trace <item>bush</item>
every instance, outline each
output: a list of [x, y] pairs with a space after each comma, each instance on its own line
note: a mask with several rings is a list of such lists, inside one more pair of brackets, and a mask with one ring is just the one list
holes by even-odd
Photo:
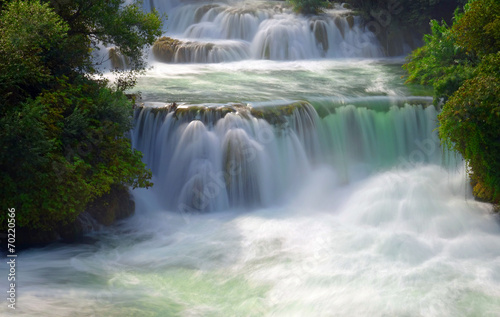
[[454, 23], [452, 32], [455, 36], [458, 45], [465, 48], [470, 55], [476, 56], [482, 56], [498, 52], [500, 45], [500, 2], [496, 0], [483, 0], [479, 1], [472, 1], [467, 4], [465, 8], [465, 13], [462, 18]]
[[28, 97], [35, 97], [45, 87], [49, 84], [53, 74], [52, 70], [55, 65], [66, 63], [60, 57], [65, 55], [67, 40], [68, 25], [46, 4], [41, 4], [37, 2], [26, 2], [16, 1], [9, 4], [3, 13], [0, 20], [0, 67], [0, 107], [11, 107]]
[[152, 185], [149, 181], [151, 174], [141, 161], [141, 153], [131, 150], [130, 141], [124, 136], [130, 127], [131, 103], [121, 92], [114, 92], [95, 83], [85, 81], [79, 84], [60, 83], [59, 89], [45, 92], [35, 99], [23, 103], [20, 109], [2, 117], [1, 122], [5, 129], [1, 132], [0, 145], [4, 150], [0, 155], [0, 163], [2, 167], [1, 182], [4, 186], [0, 201], [3, 206], [16, 206], [18, 226], [49, 230], [57, 225], [71, 222], [84, 210], [88, 203], [110, 191], [112, 185], [116, 184], [138, 187], [146, 187]]
[[469, 165], [474, 195], [478, 198], [498, 204], [500, 204], [500, 79], [496, 76], [480, 74], [472, 79], [467, 80], [455, 93], [445, 105], [439, 117], [440, 124], [439, 131], [441, 137], [448, 146], [462, 154]]
[[472, 0], [467, 3], [463, 15], [456, 14], [456, 18], [451, 28], [433, 21], [432, 34], [426, 37], [426, 45], [412, 53], [405, 67], [409, 74], [407, 82], [414, 82], [424, 84], [432, 84], [435, 90], [435, 101], [442, 100], [446, 101], [439, 117], [440, 126], [439, 131], [441, 139], [448, 147], [457, 151], [463, 156], [469, 166], [474, 195], [479, 198], [500, 205], [500, 32], [498, 27], [500, 23], [500, 4], [494, 0]]
[[[154, 38], [161, 33], [161, 21], [155, 12], [147, 14], [140, 12], [137, 4], [125, 5], [124, 0], [70, 1], [61, 7], [57, 2], [22, 1], [16, 0], [2, 5], [0, 19], [0, 122], [0, 182], [2, 186], [0, 205], [16, 208], [16, 221], [19, 228], [49, 232], [60, 226], [73, 221], [87, 206], [115, 188], [151, 186], [151, 173], [141, 161], [141, 153], [132, 150], [127, 134], [131, 128], [132, 104], [121, 91], [134, 84], [134, 74], [144, 69], [145, 63], [142, 57], [143, 45], [154, 43]], [[93, 67], [92, 53], [98, 41], [120, 45], [122, 51], [130, 56], [133, 74], [126, 73], [117, 87], [111, 89], [106, 80], [97, 79], [99, 74]], [[5, 229], [6, 217], [3, 212], [0, 216], [0, 223]]]
[[288, 0], [291, 4], [293, 7], [294, 11], [299, 13], [306, 14], [316, 14], [321, 13], [323, 9], [329, 5], [329, 2], [325, 0]]
[[[405, 83], [414, 83], [422, 85], [432, 85], [434, 88], [434, 99], [435, 103], [446, 100], [461, 86], [463, 82], [471, 77], [478, 60], [469, 56], [466, 52], [465, 48], [456, 45], [456, 36], [444, 21], [440, 23], [434, 20], [431, 23], [431, 34], [425, 35], [425, 46], [417, 49], [407, 58], [407, 63], [402, 67], [410, 73]], [[457, 15], [455, 19], [459, 20], [461, 16]]]

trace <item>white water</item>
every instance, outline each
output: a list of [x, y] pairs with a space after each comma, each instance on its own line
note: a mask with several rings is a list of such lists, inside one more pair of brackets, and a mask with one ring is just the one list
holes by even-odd
[[[364, 29], [359, 17], [354, 17], [351, 11], [338, 7], [334, 10], [327, 10], [322, 16], [306, 17], [293, 14], [289, 6], [282, 2], [266, 2], [244, 1], [229, 4], [217, 3], [181, 4], [173, 7], [169, 13], [166, 36], [178, 39], [184, 42], [175, 51], [173, 62], [192, 63], [212, 63], [254, 59], [289, 60], [312, 59], [324, 57], [383, 57], [384, 53], [374, 34]], [[152, 6], [161, 10], [163, 6], [152, 0]]]
[[[218, 211], [236, 207], [269, 206], [301, 183], [313, 165], [328, 165], [334, 169], [339, 182], [348, 183], [377, 171], [393, 167], [399, 170], [429, 162], [440, 164], [441, 151], [435, 129], [436, 109], [432, 106], [425, 108], [407, 105], [401, 108], [392, 105], [386, 113], [353, 106], [340, 106], [321, 119], [311, 104], [303, 103], [292, 107], [292, 114], [279, 116], [283, 121], [278, 124], [251, 116], [250, 107], [229, 105], [235, 112], [224, 115], [220, 107], [213, 105], [189, 114], [183, 112], [190, 110], [189, 106], [180, 106], [179, 112], [169, 111], [163, 107], [147, 107], [137, 111], [133, 140], [135, 147], [144, 153], [144, 160], [154, 172], [155, 190], [165, 209], [185, 211]], [[283, 101], [253, 107], [258, 111], [268, 112], [283, 107]], [[322, 106], [328, 107], [329, 103], [323, 102]]]
[[[276, 108], [296, 100], [305, 100], [309, 104], [273, 123], [245, 114], [249, 108], [232, 105], [238, 112], [223, 116], [221, 111], [203, 111], [173, 118], [173, 113], [162, 110], [156, 115], [148, 109], [136, 114], [136, 127], [132, 133], [134, 145], [144, 151], [145, 161], [154, 173], [155, 188], [135, 190], [136, 214], [115, 226], [92, 234], [85, 241], [72, 245], [60, 244], [21, 252], [17, 259], [17, 316], [431, 316], [498, 316], [500, 312], [500, 224], [490, 205], [474, 201], [460, 160], [441, 151], [435, 133], [437, 110], [402, 84], [400, 61], [355, 59], [309, 61], [249, 61], [213, 64], [153, 64], [155, 68], [140, 80], [138, 87], [147, 106], [163, 107], [167, 103], [206, 105], [212, 109], [233, 102], [258, 109]], [[3, 303], [0, 314], [12, 313]], [[5, 264], [0, 274], [7, 276]], [[236, 168], [223, 162], [236, 162]]]

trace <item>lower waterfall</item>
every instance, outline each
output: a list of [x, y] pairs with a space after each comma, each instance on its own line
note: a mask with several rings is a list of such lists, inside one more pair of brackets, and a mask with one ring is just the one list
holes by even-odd
[[[170, 14], [166, 35], [189, 47], [183, 58], [165, 63], [151, 55], [151, 68], [140, 78], [134, 92], [138, 97], [130, 136], [134, 147], [142, 152], [144, 163], [152, 170], [154, 186], [149, 189], [131, 189], [136, 208], [134, 216], [89, 234], [76, 243], [58, 243], [19, 252], [16, 261], [16, 316], [142, 316], [219, 317], [264, 316], [295, 317], [311, 316], [432, 317], [498, 316], [500, 311], [500, 221], [490, 205], [473, 199], [466, 167], [462, 159], [442, 148], [436, 131], [439, 106], [432, 105], [432, 91], [403, 85], [402, 59], [386, 59], [376, 38], [347, 10], [335, 7], [319, 18], [299, 16], [275, 2], [239, 1], [228, 3], [149, 0], [143, 5]], [[117, 50], [107, 49], [118, 69], [127, 65]], [[12, 314], [5, 299], [0, 308], [1, 316]], [[5, 264], [1, 268], [5, 288], [9, 267]]]
[[[359, 108], [352, 105], [335, 107], [330, 103], [331, 112], [321, 118], [310, 103], [277, 101], [254, 107], [244, 104], [208, 105], [190, 105], [142, 107], [136, 110], [136, 122], [133, 136], [134, 146], [144, 154], [144, 160], [153, 171], [155, 186], [153, 191], [157, 193], [167, 209], [185, 211], [214, 211], [237, 207], [254, 206], [267, 206], [277, 201], [299, 183], [314, 165], [328, 165], [334, 169], [339, 182], [346, 183], [382, 170], [395, 169], [401, 170], [428, 163], [441, 164], [443, 153], [435, 130], [437, 113], [434, 106], [386, 105], [387, 111]], [[322, 102], [322, 109], [329, 106]]]

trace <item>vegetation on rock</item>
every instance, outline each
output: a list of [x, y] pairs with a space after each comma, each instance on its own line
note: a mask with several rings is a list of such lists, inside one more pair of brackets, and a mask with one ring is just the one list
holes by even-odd
[[413, 52], [405, 66], [409, 73], [408, 82], [434, 85], [435, 93], [435, 100], [444, 102], [443, 110], [439, 117], [440, 124], [439, 133], [444, 143], [461, 154], [469, 166], [474, 195], [480, 199], [500, 205], [500, 3], [495, 0], [471, 0], [465, 5], [463, 14], [456, 12], [454, 24], [450, 28], [444, 23], [432, 22], [432, 34], [427, 36], [425, 46]]
[[292, 6], [294, 11], [298, 13], [307, 14], [317, 14], [321, 13], [323, 9], [329, 6], [329, 2], [326, 0], [288, 0], [288, 1]]
[[[3, 129], [0, 133], [0, 182], [2, 186], [0, 205], [16, 208], [16, 221], [18, 228], [50, 232], [63, 225], [71, 223], [93, 202], [107, 194], [114, 188], [150, 186], [151, 174], [141, 161], [141, 153], [132, 150], [127, 134], [131, 127], [132, 104], [122, 91], [134, 85], [136, 75], [146, 68], [142, 53], [143, 45], [150, 45], [161, 32], [161, 19], [156, 12], [146, 14], [141, 11], [137, 3], [125, 5], [123, 0], [29, 1], [14, 0], [3, 3], [0, 14], [0, 122]], [[114, 44], [129, 60], [130, 72], [123, 72], [114, 87], [100, 77], [93, 60], [93, 54], [99, 43]], [[5, 229], [6, 218], [2, 213], [0, 222]]]
[[108, 54], [111, 64], [112, 68], [118, 70], [125, 70], [129, 68], [130, 63], [128, 57], [122, 54], [118, 49], [113, 47], [108, 50]]
[[168, 63], [174, 61], [176, 51], [180, 45], [181, 41], [164, 36], [160, 38], [154, 43], [152, 51], [156, 59], [160, 61]]

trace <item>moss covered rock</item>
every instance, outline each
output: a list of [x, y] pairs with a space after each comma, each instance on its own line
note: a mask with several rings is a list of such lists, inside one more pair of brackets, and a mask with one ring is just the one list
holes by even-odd
[[160, 37], [154, 44], [152, 48], [153, 53], [156, 59], [160, 61], [169, 63], [174, 61], [176, 52], [180, 46], [182, 42], [176, 39], [173, 39], [169, 37]]
[[111, 64], [112, 68], [117, 69], [121, 69], [121, 70], [125, 69], [129, 67], [129, 61], [128, 57], [122, 54], [118, 48], [111, 48], [108, 50], [108, 54]]
[[277, 105], [254, 108], [251, 108], [251, 113], [254, 117], [266, 120], [270, 124], [278, 128], [287, 128], [289, 123], [288, 117], [289, 118], [295, 115], [299, 117], [303, 116], [306, 113], [315, 112], [313, 106], [309, 103], [305, 101], [294, 101], [289, 103], [281, 105]]
[[354, 26], [354, 16], [352, 15], [348, 15], [345, 17], [348, 24], [351, 30]]
[[311, 23], [311, 28], [314, 33], [316, 43], [320, 44], [323, 50], [323, 52], [327, 52], [329, 48], [327, 29], [327, 24], [322, 20], [316, 20]]

